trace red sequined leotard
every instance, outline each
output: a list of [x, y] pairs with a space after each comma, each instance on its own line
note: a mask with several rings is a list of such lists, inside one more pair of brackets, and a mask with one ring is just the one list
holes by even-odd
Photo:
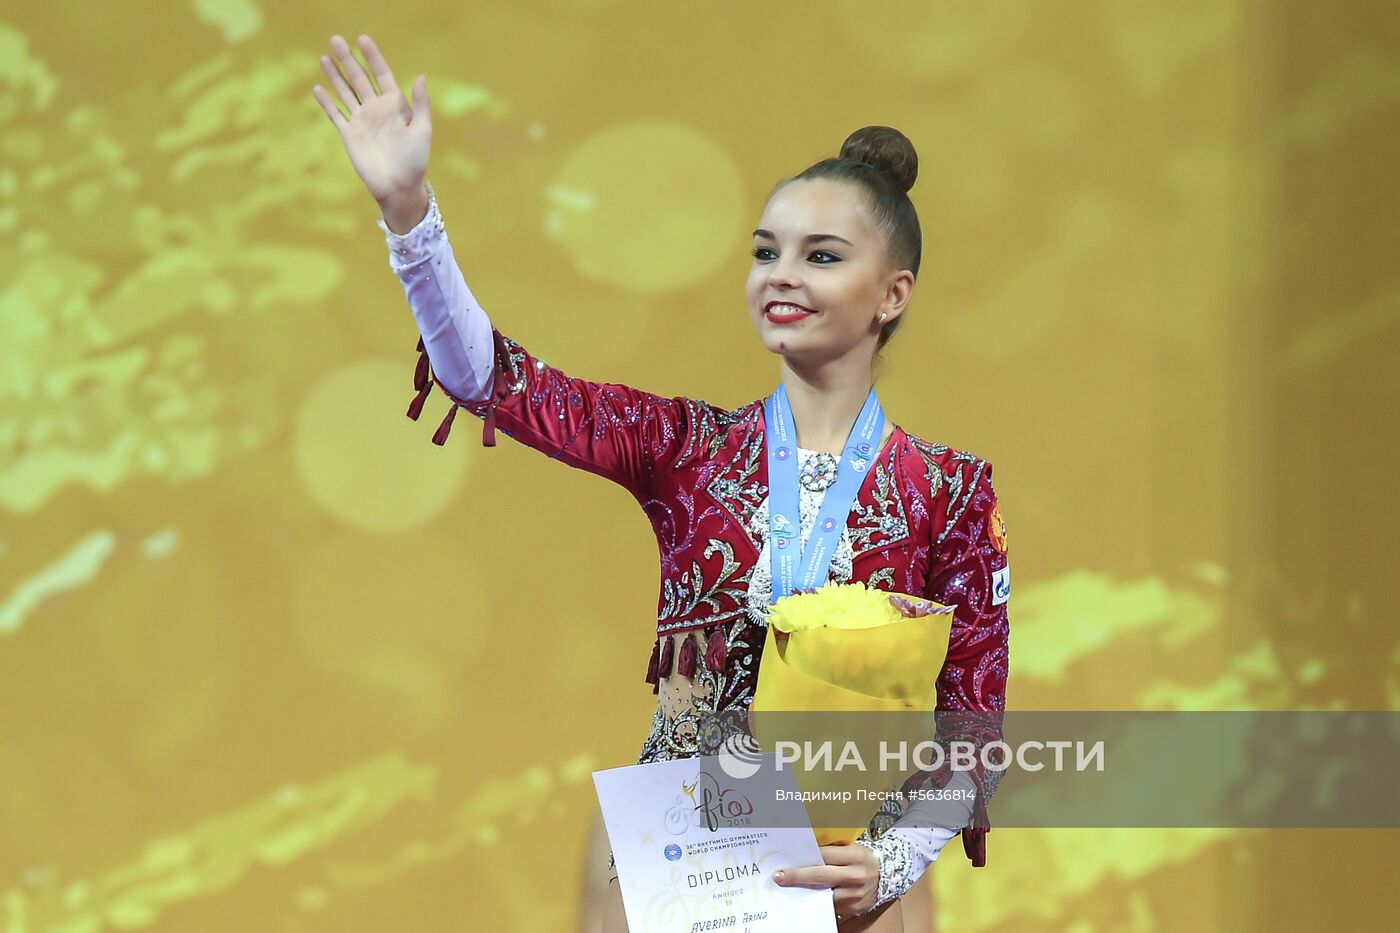
[[[549, 365], [494, 328], [467, 286], [449, 244], [435, 196], [417, 227], [400, 237], [379, 220], [390, 248], [390, 266], [399, 277], [422, 334], [409, 417], [418, 418], [434, 385], [451, 403], [432, 440], [444, 444], [460, 408], [483, 420], [483, 444], [494, 446], [496, 430], [567, 464], [611, 480], [632, 492], [655, 530], [662, 565], [656, 631], [645, 679], [659, 695], [651, 729], [638, 756], [639, 763], [699, 754], [699, 724], [707, 714], [748, 707], [756, 684], [771, 593], [767, 545], [768, 527], [763, 399], [729, 409], [688, 397], [664, 397], [628, 386], [581, 379]], [[914, 436], [893, 424], [859, 490], [830, 569], [829, 579], [916, 594], [956, 607], [947, 659], [938, 679], [939, 738], [984, 744], [999, 739], [1008, 667], [1008, 571], [1005, 530], [986, 459]], [[907, 891], [953, 832], [899, 824], [904, 814], [883, 813], [859, 841], [875, 850], [882, 866], [878, 905]], [[969, 776], [978, 793], [962, 838], [974, 866], [985, 863], [986, 804], [1002, 774], [980, 765]], [[800, 491], [803, 538], [819, 506], [822, 492]], [[946, 770], [929, 779], [938, 786], [955, 777]], [[815, 452], [802, 450], [799, 467]]]

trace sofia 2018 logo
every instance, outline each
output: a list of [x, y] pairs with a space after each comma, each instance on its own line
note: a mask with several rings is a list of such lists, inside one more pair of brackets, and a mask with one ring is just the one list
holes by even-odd
[[664, 814], [663, 822], [668, 832], [679, 836], [692, 828], [703, 825], [712, 832], [723, 826], [728, 827], [748, 825], [754, 808], [750, 800], [738, 790], [721, 784], [716, 776], [707, 771], [702, 771], [693, 783], [681, 783], [681, 793], [676, 796]]

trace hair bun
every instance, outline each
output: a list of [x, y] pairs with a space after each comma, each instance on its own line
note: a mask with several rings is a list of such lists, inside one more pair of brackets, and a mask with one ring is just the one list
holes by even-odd
[[917, 154], [911, 141], [898, 130], [887, 126], [872, 125], [861, 128], [849, 135], [843, 143], [839, 154], [841, 158], [869, 164], [887, 174], [903, 191], [908, 192], [914, 185], [918, 171]]

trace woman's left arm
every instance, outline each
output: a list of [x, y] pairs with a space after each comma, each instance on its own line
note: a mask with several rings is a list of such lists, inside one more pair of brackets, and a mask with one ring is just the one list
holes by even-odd
[[[968, 773], [976, 787], [971, 823], [963, 828], [963, 848], [975, 867], [985, 866], [985, 835], [990, 828], [986, 807], [1005, 770], [985, 767], [982, 751], [988, 744], [1001, 741], [1009, 656], [1009, 574], [1006, 527], [992, 482], [992, 463], [974, 458], [965, 462], [963, 481], [949, 498], [949, 513], [936, 543], [937, 553], [926, 596], [942, 604], [955, 606], [949, 649], [938, 680], [937, 739], [954, 762], [955, 743], [965, 743], [973, 752], [975, 764]], [[905, 788], [919, 785], [913, 780]]]
[[[947, 749], [952, 742], [966, 742], [974, 749], [975, 766], [969, 770], [950, 769], [945, 758], [943, 787], [976, 794], [967, 804], [969, 821], [962, 824], [964, 848], [975, 868], [985, 865], [986, 804], [1005, 770], [984, 768], [981, 751], [988, 743], [1002, 740], [1001, 724], [1008, 671], [1009, 623], [1007, 608], [1009, 584], [1005, 526], [991, 480], [992, 465], [976, 458], [968, 464], [956, 495], [950, 495], [948, 517], [938, 538], [937, 558], [924, 596], [944, 605], [955, 605], [948, 655], [938, 678], [937, 739]], [[785, 870], [773, 880], [780, 885], [832, 888], [840, 918], [867, 912], [907, 891], [957, 831], [941, 804], [938, 820], [916, 820], [907, 809], [899, 821], [881, 836], [883, 843], [820, 847], [825, 865]], [[928, 786], [928, 774], [920, 772], [904, 784], [905, 790]]]

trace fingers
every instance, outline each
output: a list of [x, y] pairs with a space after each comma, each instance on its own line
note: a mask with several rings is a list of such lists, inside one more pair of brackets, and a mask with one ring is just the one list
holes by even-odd
[[335, 127], [341, 131], [348, 121], [330, 98], [326, 90], [319, 85], [315, 85], [312, 90], [313, 95]]
[[889, 595], [889, 600], [905, 617], [919, 617], [938, 614], [945, 614], [952, 611], [951, 607], [943, 607], [926, 600], [913, 599], [897, 594]]
[[819, 850], [826, 865], [850, 865], [862, 863], [868, 850], [857, 844], [831, 845], [821, 846]]
[[411, 121], [413, 125], [419, 125], [431, 133], [431, 121], [428, 98], [426, 88], [426, 79], [424, 75], [419, 75], [415, 80], [411, 88], [412, 100], [412, 116]]
[[349, 113], [353, 117], [360, 107], [360, 102], [356, 95], [347, 84], [334, 63], [329, 56], [321, 55], [320, 62], [323, 70], [340, 100], [346, 107]]
[[360, 47], [363, 53], [381, 93], [397, 95], [401, 94], [395, 79], [387, 62], [372, 39], [367, 35], [361, 35], [359, 39]]
[[908, 599], [902, 596], [896, 595], [891, 595], [888, 600], [906, 616], [911, 616], [915, 614], [916, 608], [914, 604]]
[[376, 92], [367, 74], [343, 37], [336, 35], [331, 38], [331, 47], [336, 60], [358, 98], [362, 102], [374, 96]]
[[819, 850], [824, 861], [824, 865], [783, 869], [773, 873], [773, 881], [783, 887], [799, 887], [821, 889], [832, 889], [859, 884], [869, 868], [862, 864], [867, 860], [873, 861], [874, 857], [866, 847], [856, 844], [820, 846]]
[[840, 868], [824, 865], [799, 868], [784, 869], [773, 874], [773, 881], [783, 887], [798, 887], [820, 889], [837, 888], [842, 882], [845, 873]]

